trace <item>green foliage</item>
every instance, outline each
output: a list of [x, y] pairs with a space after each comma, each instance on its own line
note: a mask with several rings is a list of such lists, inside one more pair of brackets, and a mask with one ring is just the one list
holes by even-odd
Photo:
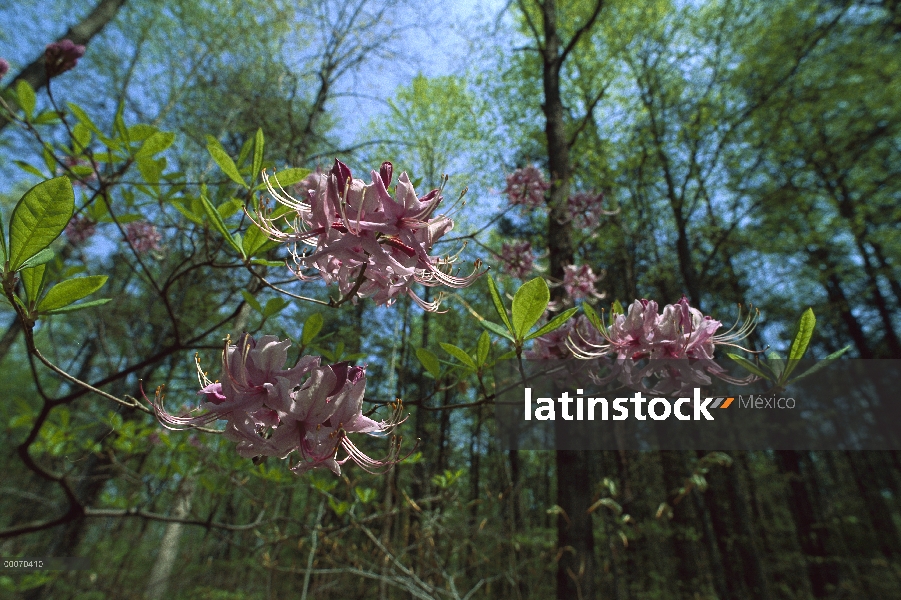
[[38, 184], [24, 194], [12, 213], [9, 226], [9, 247], [8, 258], [10, 271], [16, 271], [22, 267], [25, 262], [49, 246], [62, 232], [74, 213], [74, 191], [67, 177], [59, 177]]

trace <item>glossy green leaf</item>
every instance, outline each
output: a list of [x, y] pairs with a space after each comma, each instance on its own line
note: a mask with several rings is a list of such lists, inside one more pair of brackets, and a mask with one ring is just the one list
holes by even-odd
[[258, 128], [255, 136], [253, 162], [252, 165], [251, 182], [255, 181], [260, 175], [263, 162], [264, 136], [262, 129]]
[[547, 284], [542, 277], [538, 277], [527, 282], [521, 286], [514, 296], [512, 307], [512, 319], [513, 331], [517, 339], [523, 339], [531, 328], [542, 316], [550, 300], [550, 294]]
[[279, 297], [269, 298], [263, 310], [263, 316], [266, 318], [273, 316], [288, 306], [289, 302], [283, 298]]
[[[250, 224], [246, 230], [242, 245], [246, 256], [251, 257], [261, 251], [270, 241], [268, 237], [259, 227], [254, 224]], [[278, 245], [276, 242], [272, 245]]]
[[162, 177], [164, 166], [164, 159], [155, 159], [149, 156], [137, 158], [136, 162], [138, 169], [145, 182], [152, 185], [158, 185]]
[[14, 160], [13, 163], [20, 167], [23, 170], [42, 179], [46, 177], [40, 170], [33, 166], [23, 161], [19, 160]]
[[259, 302], [251, 293], [242, 288], [241, 293], [245, 301], [256, 311], [262, 315], [263, 309]]
[[157, 154], [166, 150], [175, 142], [175, 134], [171, 132], [156, 132], [146, 139], [136, 154], [136, 158], [152, 157]]
[[509, 318], [501, 296], [496, 284], [489, 273], [486, 278], [488, 287], [495, 310], [511, 334], [514, 330]]
[[478, 322], [482, 327], [491, 332], [501, 336], [509, 340], [513, 341], [514, 339], [512, 335], [508, 330], [501, 326], [492, 322], [486, 320], [482, 320]]
[[585, 302], [582, 306], [583, 311], [590, 322], [599, 332], [603, 332], [605, 330], [602, 319], [590, 305]]
[[244, 256], [243, 249], [237, 243], [225, 225], [219, 213], [206, 197], [203, 193], [200, 198], [205, 211], [213, 226], [240, 255]]
[[220, 168], [230, 179], [246, 188], [248, 187], [246, 183], [241, 176], [233, 160], [224, 149], [219, 142], [210, 136], [207, 137], [208, 143], [207, 148], [212, 158]]
[[477, 362], [480, 367], [485, 364], [489, 355], [490, 347], [490, 337], [486, 331], [483, 331], [479, 338], [477, 346]]
[[[312, 171], [308, 169], [296, 168], [289, 168], [277, 172], [269, 177], [270, 184], [277, 190], [279, 186], [284, 187], [296, 184], [306, 178]], [[256, 190], [266, 189], [267, 186], [264, 183], [257, 186]]]
[[67, 177], [58, 177], [38, 184], [25, 193], [13, 211], [10, 222], [9, 239], [9, 257], [10, 267], [13, 271], [17, 270], [30, 258], [51, 244], [62, 232], [74, 213], [74, 191]]
[[99, 290], [106, 282], [108, 277], [104, 275], [91, 276], [71, 279], [61, 282], [50, 289], [37, 308], [39, 312], [48, 312], [65, 307]]
[[417, 348], [415, 352], [418, 359], [423, 366], [436, 380], [440, 375], [440, 364], [436, 355], [426, 348]]
[[37, 100], [35, 91], [27, 80], [22, 79], [17, 82], [16, 91], [19, 105], [25, 113], [26, 120], [30, 120], [36, 107], [36, 102]]
[[544, 335], [553, 331], [560, 327], [577, 312], [578, 308], [570, 308], [552, 319], [546, 324], [534, 332], [528, 335], [525, 339], [526, 341]]
[[319, 313], [313, 313], [308, 317], [304, 323], [301, 339], [303, 345], [308, 345], [313, 341], [322, 329], [324, 324], [323, 316]]
[[29, 268], [23, 268], [20, 272], [20, 274], [24, 289], [30, 304], [35, 304], [40, 296], [43, 287], [46, 265], [42, 264], [37, 266]]
[[27, 260], [20, 268], [25, 269], [45, 264], [54, 258], [55, 254], [51, 248], [46, 248], [39, 252]]
[[838, 358], [850, 350], [851, 346], [849, 345], [840, 350], [833, 353], [818, 362], [805, 372], [792, 379], [789, 383], [793, 383], [801, 379], [819, 371]]
[[797, 366], [797, 361], [801, 359], [805, 353], [812, 337], [816, 322], [815, 316], [811, 308], [808, 308], [802, 315], [798, 323], [796, 333], [788, 352], [788, 361], [783, 376], [786, 379]]
[[751, 361], [732, 353], [727, 353], [727, 356], [751, 373], [765, 379], [773, 379], [773, 374], [767, 374]]
[[76, 304], [74, 304], [64, 307], [48, 311], [45, 311], [45, 314], [50, 315], [62, 314], [69, 313], [88, 308], [105, 305], [112, 300], [109, 298], [104, 298]]
[[778, 379], [785, 369], [785, 362], [777, 352], [771, 350], [766, 354], [768, 365]]
[[466, 365], [474, 369], [477, 368], [475, 361], [462, 349], [454, 345], [445, 343], [440, 343], [440, 346], [449, 354], [453, 356]]
[[2, 272], [7, 261], [8, 255], [5, 232], [5, 221], [2, 214], [2, 210], [0, 210], [0, 272]]
[[93, 132], [99, 135], [103, 135], [99, 129], [93, 122], [84, 110], [79, 106], [72, 103], [68, 103], [68, 106], [73, 115]]

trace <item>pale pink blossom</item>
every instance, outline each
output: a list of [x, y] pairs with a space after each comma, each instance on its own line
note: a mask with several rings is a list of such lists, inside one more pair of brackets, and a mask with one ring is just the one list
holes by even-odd
[[[711, 384], [710, 375], [731, 383], [746, 383], [750, 380], [734, 378], [713, 361], [715, 345], [739, 346], [735, 343], [748, 336], [756, 322], [756, 313], [752, 313], [725, 333], [716, 334], [722, 323], [690, 306], [687, 298], [683, 297], [677, 304], [665, 306], [661, 314], [655, 301], [637, 299], [628, 309], [627, 314], [616, 314], [609, 328], [601, 321], [602, 342], [582, 336], [570, 336], [569, 342], [575, 356], [579, 358], [592, 358], [612, 354], [615, 359], [610, 375], [598, 379], [599, 383], [607, 383], [615, 379], [624, 385], [640, 391], [658, 394], [681, 393], [690, 388]], [[657, 382], [653, 389], [646, 388], [645, 378], [656, 378]]]
[[564, 278], [563, 285], [566, 292], [573, 300], [592, 298], [603, 298], [603, 294], [597, 293], [595, 285], [600, 278], [593, 271], [590, 266], [586, 264], [582, 264], [581, 266], [569, 265], [564, 268]]
[[134, 221], [129, 223], [125, 227], [126, 241], [132, 246], [137, 253], [142, 254], [151, 251], [161, 251], [159, 243], [162, 237], [155, 226], [145, 221]]
[[[299, 462], [291, 469], [298, 475], [316, 467], [326, 467], [340, 475], [340, 466], [351, 460], [370, 472], [389, 468], [398, 462], [399, 441], [392, 440], [388, 455], [384, 459], [375, 460], [362, 453], [348, 437], [352, 432], [384, 436], [402, 421], [400, 403], [393, 405], [393, 414], [388, 420], [376, 421], [362, 414], [362, 402], [365, 390], [365, 369], [344, 362], [321, 367], [319, 357], [303, 356], [292, 368], [284, 369], [290, 340], [280, 341], [274, 336], [263, 336], [258, 342], [245, 333], [235, 346], [226, 341], [222, 356], [222, 380], [211, 382], [198, 364], [198, 377], [202, 388], [198, 393], [206, 399], [194, 411], [196, 415], [173, 416], [164, 409], [162, 392], [158, 390], [152, 405], [160, 422], [169, 429], [203, 426], [217, 420], [225, 420], [224, 438], [237, 443], [237, 453], [247, 459], [263, 456], [284, 459], [297, 451]], [[348, 455], [339, 460], [338, 450], [344, 450]]]
[[[400, 295], [407, 295], [427, 310], [437, 310], [440, 301], [425, 303], [410, 289], [413, 282], [428, 286], [466, 287], [481, 275], [478, 262], [469, 276], [459, 277], [448, 270], [460, 254], [444, 257], [429, 256], [434, 243], [453, 228], [453, 221], [445, 215], [433, 215], [443, 197], [438, 189], [418, 198], [406, 172], [400, 175], [393, 196], [388, 192], [393, 176], [393, 168], [390, 162], [383, 163], [378, 172], [371, 171], [371, 185], [353, 177], [349, 168], [338, 160], [328, 174], [313, 174], [307, 179], [307, 195], [299, 200], [274, 187], [264, 172], [264, 178], [274, 199], [294, 211], [289, 232], [282, 231], [281, 225], [264, 209], [257, 212], [253, 220], [271, 239], [290, 244], [295, 274], [302, 280], [315, 279], [305, 273], [311, 269], [327, 284], [336, 284], [342, 296], [371, 297], [377, 305], [391, 305]], [[298, 243], [314, 247], [311, 251], [297, 250]]]
[[531, 243], [527, 241], [523, 241], [510, 244], [504, 243], [501, 250], [500, 257], [502, 263], [501, 269], [511, 276], [520, 279], [524, 279], [534, 270], [534, 257], [532, 251]]
[[67, 225], [64, 232], [69, 242], [76, 246], [82, 244], [96, 233], [96, 223], [86, 216], [74, 215]]
[[545, 194], [550, 188], [550, 184], [545, 180], [541, 171], [536, 166], [529, 166], [517, 169], [506, 177], [506, 187], [503, 192], [508, 198], [512, 205], [523, 205], [529, 208], [536, 208], [542, 206], [545, 202]]
[[603, 209], [604, 195], [585, 192], [577, 192], [568, 198], [567, 203], [567, 210], [570, 218], [576, 227], [583, 229], [595, 229], [600, 223], [600, 218], [605, 215], [611, 215], [616, 213], [616, 211], [608, 211]]

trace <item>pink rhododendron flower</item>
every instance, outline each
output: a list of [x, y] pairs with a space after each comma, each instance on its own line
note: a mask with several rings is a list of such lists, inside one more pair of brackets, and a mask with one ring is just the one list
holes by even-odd
[[521, 279], [525, 279], [534, 269], [534, 258], [530, 241], [524, 241], [511, 244], [503, 243], [501, 251], [502, 270], [513, 277]]
[[511, 205], [523, 205], [529, 208], [536, 208], [542, 206], [545, 201], [545, 194], [550, 186], [539, 169], [533, 166], [517, 169], [506, 177], [506, 187], [503, 193], [507, 195]]
[[69, 38], [47, 45], [45, 52], [45, 67], [48, 77], [52, 78], [74, 68], [79, 58], [83, 56], [85, 52], [85, 46], [74, 44]]
[[[601, 320], [603, 344], [586, 337], [570, 336], [569, 342], [575, 356], [582, 358], [593, 358], [609, 354], [615, 355], [615, 364], [609, 377], [599, 379], [599, 383], [607, 383], [615, 379], [624, 385], [640, 391], [662, 395], [669, 393], [682, 393], [691, 388], [711, 384], [710, 374], [728, 382], [742, 384], [750, 380], [732, 378], [725, 370], [713, 361], [714, 347], [719, 344], [738, 347], [735, 342], [745, 338], [754, 328], [757, 316], [753, 313], [725, 333], [716, 334], [722, 323], [690, 306], [687, 298], [683, 297], [676, 305], [665, 305], [661, 314], [655, 301], [637, 300], [629, 307], [626, 315], [617, 314], [608, 328]], [[642, 381], [650, 377], [658, 378], [658, 384], [649, 390]]]
[[161, 251], [159, 244], [162, 238], [155, 226], [145, 221], [135, 221], [125, 225], [126, 233], [126, 239], [138, 254], [142, 254], [151, 251]]
[[618, 211], [607, 211], [602, 208], [604, 199], [604, 195], [585, 192], [578, 192], [569, 197], [567, 201], [567, 209], [570, 218], [576, 226], [582, 229], [594, 229], [599, 225], [601, 216], [614, 214]]
[[67, 238], [73, 245], [80, 245], [96, 233], [96, 223], [87, 217], [79, 215], [75, 215], [68, 223], [64, 231]]
[[[408, 295], [426, 310], [437, 310], [441, 298], [427, 304], [410, 289], [413, 282], [429, 286], [467, 287], [481, 275], [478, 262], [469, 276], [458, 277], [446, 271], [446, 267], [454, 263], [459, 255], [442, 258], [429, 256], [435, 242], [453, 228], [453, 221], [445, 215], [433, 215], [442, 198], [438, 189], [418, 198], [406, 172], [400, 175], [393, 196], [387, 192], [393, 177], [393, 168], [390, 162], [383, 163], [379, 171], [371, 171], [371, 185], [353, 177], [349, 168], [338, 160], [328, 174], [314, 173], [303, 183], [308, 195], [299, 200], [287, 195], [282, 188], [275, 190], [265, 172], [264, 177], [274, 198], [294, 211], [290, 232], [283, 232], [275, 219], [270, 219], [266, 210], [257, 211], [254, 221], [272, 239], [291, 244], [296, 276], [303, 280], [314, 279], [304, 273], [311, 268], [328, 284], [336, 284], [343, 296], [371, 297], [377, 305], [391, 305], [400, 295]], [[310, 252], [297, 251], [298, 242], [314, 247]]]
[[567, 294], [574, 300], [589, 298], [603, 298], [603, 294], [597, 292], [595, 286], [596, 282], [600, 279], [593, 271], [589, 265], [585, 264], [580, 266], [569, 265], [564, 268], [564, 278], [563, 285]]
[[1, 78], [7, 74], [9, 70], [10, 66], [8, 62], [4, 59], [0, 57], [0, 78]]
[[571, 340], [575, 338], [598, 347], [604, 341], [597, 329], [590, 323], [585, 315], [580, 314], [575, 318], [570, 319], [560, 327], [544, 335], [534, 339], [532, 350], [525, 353], [526, 358], [532, 360], [556, 360], [574, 358], [574, 354]]
[[[390, 467], [398, 462], [399, 440], [393, 440], [387, 458], [375, 460], [362, 453], [348, 436], [353, 433], [381, 435], [389, 432], [402, 421], [400, 403], [393, 405], [394, 412], [390, 420], [378, 422], [362, 414], [362, 402], [365, 390], [365, 369], [344, 362], [321, 367], [319, 357], [303, 356], [292, 368], [284, 369], [290, 340], [280, 341], [274, 336], [262, 336], [258, 342], [245, 333], [235, 346], [227, 341], [222, 356], [222, 380], [212, 383], [198, 365], [198, 376], [205, 401], [198, 406], [196, 416], [175, 416], [165, 411], [161, 390], [157, 392], [153, 407], [161, 424], [171, 429], [204, 425], [217, 420], [226, 420], [225, 438], [237, 443], [237, 452], [244, 457], [270, 456], [283, 459], [297, 451], [300, 461], [291, 469], [298, 474], [323, 466], [340, 475], [340, 466], [351, 460], [370, 472]], [[348, 456], [339, 460], [337, 454], [342, 448]]]

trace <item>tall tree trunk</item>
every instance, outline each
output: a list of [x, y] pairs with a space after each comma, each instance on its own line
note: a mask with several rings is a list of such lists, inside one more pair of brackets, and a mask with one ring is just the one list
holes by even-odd
[[807, 562], [807, 572], [813, 597], [818, 598], [828, 598], [839, 582], [836, 564], [828, 564], [828, 533], [817, 513], [813, 500], [807, 488], [805, 475], [802, 471], [803, 458], [799, 452], [791, 450], [776, 451], [777, 466], [787, 481], [789, 507], [794, 523], [798, 540]]

